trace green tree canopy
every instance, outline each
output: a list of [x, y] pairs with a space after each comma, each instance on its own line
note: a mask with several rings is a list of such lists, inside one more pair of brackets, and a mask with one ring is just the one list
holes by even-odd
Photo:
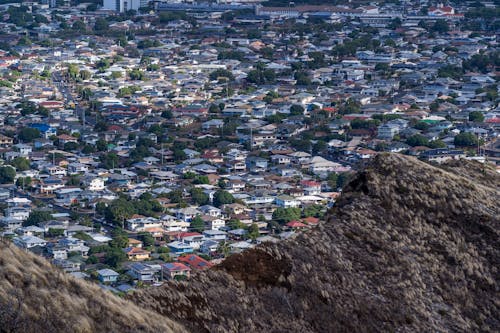
[[203, 232], [205, 228], [204, 223], [204, 222], [200, 216], [196, 216], [191, 222], [190, 225], [192, 230], [198, 232]]
[[38, 225], [39, 223], [49, 221], [53, 219], [52, 214], [52, 212], [45, 210], [35, 210], [30, 213], [30, 214], [27, 220], [23, 222], [23, 226], [25, 226]]
[[234, 198], [232, 194], [226, 191], [222, 190], [219, 190], [215, 192], [213, 201], [215, 206], [218, 207], [219, 207], [225, 204], [230, 204], [234, 202]]
[[285, 208], [279, 207], [274, 211], [272, 216], [274, 221], [275, 219], [279, 224], [284, 224], [293, 220], [297, 220], [301, 218], [301, 212], [300, 208]]
[[14, 168], [10, 166], [1, 166], [0, 169], [0, 182], [1, 184], [5, 184], [12, 183], [13, 182], [16, 175], [16, 172]]
[[9, 163], [14, 167], [15, 167], [17, 171], [25, 171], [30, 169], [30, 161], [27, 159], [23, 157], [16, 157]]
[[468, 132], [463, 132], [455, 136], [454, 140], [454, 144], [457, 146], [462, 147], [472, 147], [477, 145], [478, 144], [478, 140], [476, 136], [472, 133]]
[[482, 112], [478, 111], [473, 111], [469, 113], [469, 121], [478, 122], [483, 122], [484, 120], [484, 116]]

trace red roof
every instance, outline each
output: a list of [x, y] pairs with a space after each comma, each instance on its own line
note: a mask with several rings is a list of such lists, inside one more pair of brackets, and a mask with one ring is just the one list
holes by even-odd
[[297, 221], [291, 221], [287, 223], [286, 226], [293, 228], [303, 228], [307, 227], [307, 225], [301, 222]]
[[201, 234], [197, 232], [187, 232], [173, 231], [171, 232], [166, 232], [166, 234], [177, 239], [182, 239], [186, 237], [193, 236], [201, 236]]
[[57, 137], [57, 138], [61, 140], [76, 140], [78, 139], [74, 137], [66, 134], [62, 134]]
[[307, 217], [301, 220], [303, 221], [303, 222], [308, 224], [311, 225], [315, 225], [319, 223], [319, 218], [313, 217]]
[[213, 266], [213, 264], [197, 255], [192, 254], [190, 255], [182, 256], [178, 258], [178, 261], [182, 262], [188, 265], [194, 269], [197, 269], [202, 270], [207, 269]]
[[301, 184], [304, 186], [311, 187], [317, 187], [322, 185], [318, 182], [310, 180], [304, 180], [302, 182], [301, 180]]

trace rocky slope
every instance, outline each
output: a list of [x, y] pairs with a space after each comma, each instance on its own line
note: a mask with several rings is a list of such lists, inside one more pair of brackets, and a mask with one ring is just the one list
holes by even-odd
[[491, 169], [478, 164], [461, 162], [438, 168], [402, 155], [380, 155], [348, 184], [326, 223], [289, 241], [265, 245], [242, 255], [232, 256], [217, 268], [197, 275], [187, 283], [172, 283], [161, 288], [151, 289], [132, 295], [134, 301], [182, 323], [191, 331], [200, 332], [422, 332], [438, 331], [445, 332], [499, 331], [499, 272], [499, 176]]
[[54, 332], [173, 332], [185, 332], [184, 328], [168, 319], [148, 310], [142, 309], [131, 303], [102, 290], [94, 284], [78, 280], [54, 268], [44, 259], [23, 251], [5, 241], [0, 241], [0, 332], [35, 332], [39, 333]]

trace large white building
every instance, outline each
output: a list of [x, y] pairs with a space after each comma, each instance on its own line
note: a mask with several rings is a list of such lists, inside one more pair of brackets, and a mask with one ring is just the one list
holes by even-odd
[[111, 10], [119, 12], [125, 12], [129, 10], [137, 10], [142, 7], [146, 7], [147, 6], [149, 1], [147, 0], [103, 0], [103, 5], [102, 9]]

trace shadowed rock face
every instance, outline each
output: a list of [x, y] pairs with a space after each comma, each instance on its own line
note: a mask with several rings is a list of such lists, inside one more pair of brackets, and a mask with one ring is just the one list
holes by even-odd
[[186, 283], [171, 283], [161, 288], [149, 289], [131, 296], [135, 301], [185, 325], [192, 331], [207, 332], [349, 332], [483, 331], [498, 331], [500, 314], [498, 298], [499, 236], [499, 177], [493, 169], [474, 163], [455, 163], [438, 168], [402, 155], [380, 155], [347, 185], [335, 208], [331, 210], [327, 222], [289, 241], [261, 246], [244, 254], [231, 257], [215, 269], [197, 274]]

